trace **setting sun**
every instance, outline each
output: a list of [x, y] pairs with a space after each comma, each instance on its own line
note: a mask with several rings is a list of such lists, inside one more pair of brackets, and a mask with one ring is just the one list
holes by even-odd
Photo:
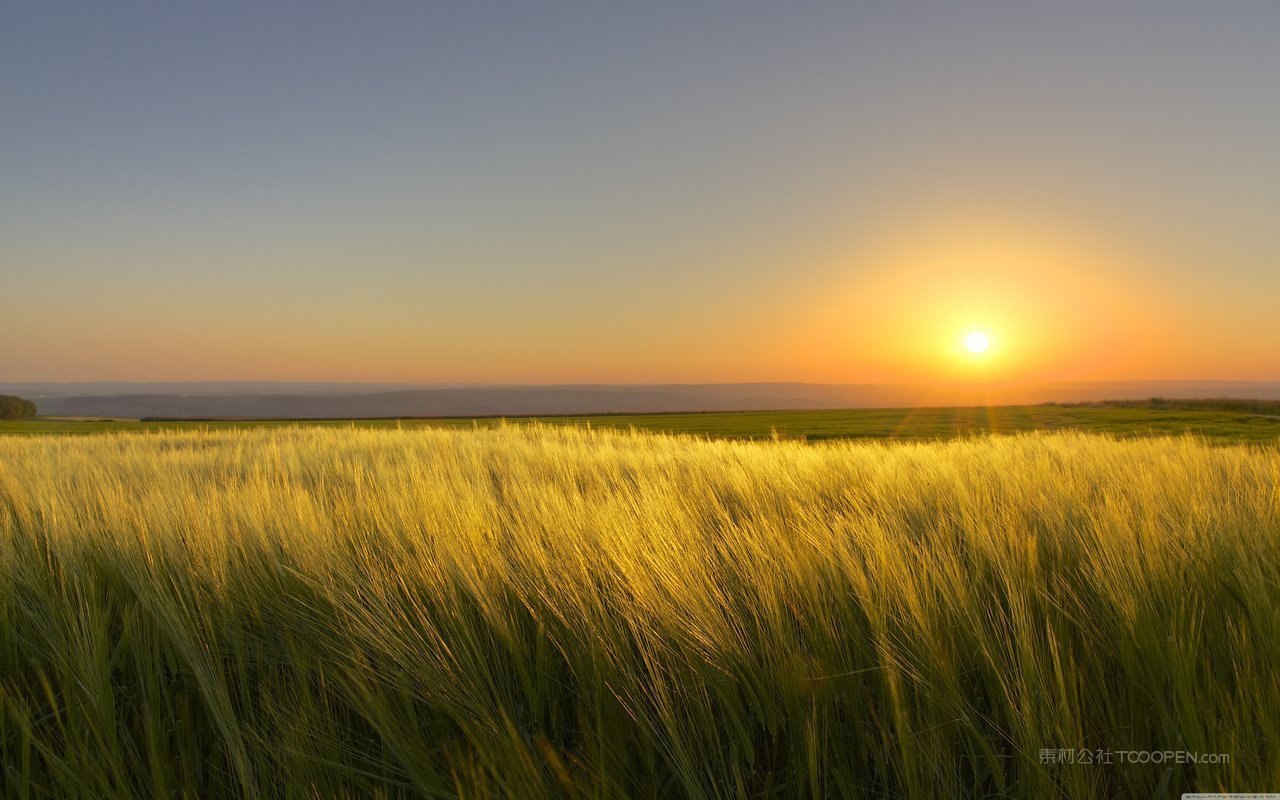
[[980, 331], [973, 331], [966, 336], [965, 341], [965, 347], [967, 351], [973, 354], [980, 354], [986, 352], [990, 346], [990, 339], [988, 335]]

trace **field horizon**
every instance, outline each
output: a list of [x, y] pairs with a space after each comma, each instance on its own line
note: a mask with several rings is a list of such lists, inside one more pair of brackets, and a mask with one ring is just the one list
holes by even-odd
[[1037, 431], [1080, 431], [1125, 436], [1197, 435], [1218, 443], [1264, 443], [1280, 441], [1280, 401], [1233, 398], [1179, 399], [1157, 397], [1139, 401], [1123, 400], [1071, 403], [1047, 403], [1029, 406], [981, 406], [694, 412], [571, 414], [532, 416], [404, 416], [360, 418], [270, 419], [169, 418], [113, 419], [41, 417], [18, 421], [0, 421], [0, 434], [82, 434], [131, 431], [267, 428], [285, 426], [359, 427], [363, 428], [488, 427], [504, 423], [588, 426], [734, 439], [861, 440], [909, 441]]

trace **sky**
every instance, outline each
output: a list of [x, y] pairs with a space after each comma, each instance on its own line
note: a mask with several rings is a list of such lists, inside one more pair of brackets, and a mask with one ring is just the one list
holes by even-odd
[[[257, 380], [501, 383], [808, 381], [834, 383], [1144, 379], [1280, 380], [1280, 2], [1271, 2], [536, 3], [430, 2], [79, 3], [14, 0], [0, 6], [0, 381]], [[962, 346], [971, 331], [987, 333], [992, 347], [976, 356]]]

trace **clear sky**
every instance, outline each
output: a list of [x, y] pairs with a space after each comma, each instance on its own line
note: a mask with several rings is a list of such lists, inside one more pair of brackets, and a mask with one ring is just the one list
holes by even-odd
[[[0, 380], [301, 380], [525, 383], [790, 380], [833, 382], [1119, 379], [1280, 379], [1280, 2], [510, 3], [89, 3], [13, 1], [0, 6]], [[972, 329], [990, 334], [991, 350], [974, 357], [962, 345]]]

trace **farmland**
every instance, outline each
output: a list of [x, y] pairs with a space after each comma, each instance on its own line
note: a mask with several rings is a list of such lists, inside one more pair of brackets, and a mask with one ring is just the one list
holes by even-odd
[[1280, 402], [1227, 400], [1169, 401], [1013, 406], [681, 413], [492, 418], [449, 417], [390, 419], [254, 420], [82, 420], [46, 419], [0, 422], [0, 434], [83, 434], [104, 432], [251, 429], [301, 425], [360, 429], [477, 428], [534, 423], [683, 434], [730, 439], [863, 439], [893, 441], [926, 441], [990, 433], [1009, 434], [1039, 430], [1054, 431], [1070, 430], [1127, 437], [1193, 434], [1218, 443], [1274, 442], [1280, 439]]
[[[1280, 453], [1273, 445], [1238, 446], [1194, 436], [1121, 438], [1065, 431], [913, 442], [825, 441], [811, 414], [801, 440], [745, 441], [539, 423], [209, 426], [106, 435], [0, 436], [0, 758], [9, 797], [1068, 797], [1176, 797], [1180, 791], [1245, 791], [1280, 784], [1280, 617]], [[1065, 751], [1180, 752], [1196, 760], [1095, 764], [1044, 758]], [[721, 415], [731, 434], [770, 436], [750, 415]]]

